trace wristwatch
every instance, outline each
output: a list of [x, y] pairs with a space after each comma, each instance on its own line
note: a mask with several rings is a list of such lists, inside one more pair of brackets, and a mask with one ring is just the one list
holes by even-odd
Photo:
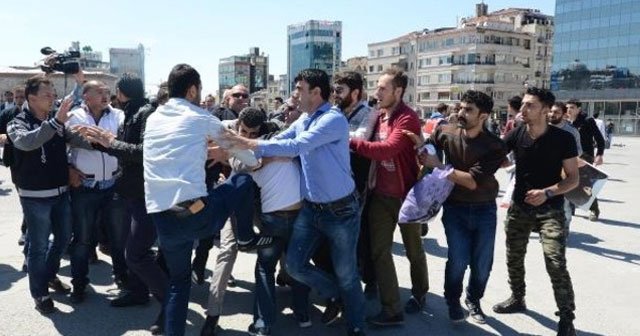
[[545, 189], [544, 193], [545, 193], [546, 198], [549, 199], [553, 197], [554, 196], [551, 190], [549, 189]]

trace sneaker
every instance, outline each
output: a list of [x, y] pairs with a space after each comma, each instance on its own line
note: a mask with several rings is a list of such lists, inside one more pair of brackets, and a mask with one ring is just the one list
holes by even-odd
[[404, 309], [405, 313], [410, 314], [414, 314], [420, 312], [424, 307], [426, 303], [426, 298], [424, 295], [420, 300], [416, 299], [413, 295], [407, 302]]
[[244, 252], [248, 252], [257, 249], [265, 248], [270, 246], [274, 244], [274, 238], [270, 236], [255, 236], [254, 239], [247, 243], [238, 243], [238, 250]]
[[574, 336], [576, 335], [576, 331], [572, 319], [561, 318], [558, 324], [558, 331], [557, 336]]
[[219, 318], [219, 316], [211, 316], [207, 315], [205, 322], [201, 330], [200, 336], [215, 336]]
[[449, 303], [448, 309], [449, 311], [449, 317], [452, 323], [460, 323], [466, 320], [466, 316], [465, 312], [459, 302], [454, 302], [456, 303]]
[[428, 223], [422, 223], [421, 226], [421, 237], [423, 238], [427, 236], [429, 231], [429, 228]]
[[58, 277], [55, 277], [54, 279], [48, 282], [48, 287], [52, 290], [59, 294], [67, 294], [71, 292], [71, 288], [70, 286], [63, 283], [62, 282]]
[[127, 282], [128, 284], [128, 280], [127, 276], [114, 276], [114, 282], [119, 290], [126, 290], [128, 287]]
[[231, 275], [227, 281], [227, 286], [231, 288], [236, 287], [237, 285], [236, 279]]
[[155, 321], [150, 327], [149, 330], [150, 331], [152, 335], [159, 335], [163, 334], [164, 330], [165, 315], [164, 310], [165, 309], [162, 309]]
[[321, 322], [326, 326], [333, 324], [337, 320], [342, 309], [342, 304], [340, 300], [336, 298], [332, 298], [328, 300], [326, 308], [321, 317]]
[[304, 329], [305, 328], [310, 328], [312, 325], [312, 323], [308, 315], [305, 315], [297, 318], [298, 324], [299, 327]]
[[473, 302], [466, 298], [465, 303], [465, 304], [468, 310], [469, 310], [469, 314], [473, 320], [477, 323], [481, 324], [485, 324], [486, 322], [486, 317], [483, 311], [482, 310], [479, 302]]
[[366, 336], [365, 332], [361, 329], [357, 328], [353, 328], [353, 329], [348, 330], [347, 335], [350, 336]]
[[598, 220], [599, 216], [599, 211], [590, 211], [589, 218], [590, 221], [594, 222]]
[[70, 295], [70, 301], [73, 303], [78, 304], [84, 302], [85, 298], [85, 288], [74, 287], [73, 290]]
[[138, 295], [134, 295], [132, 292], [128, 292], [123, 295], [115, 299], [110, 301], [110, 305], [113, 307], [128, 307], [133, 306], [146, 305], [149, 301], [149, 296], [147, 295], [142, 296]]
[[403, 325], [404, 323], [404, 317], [402, 313], [399, 313], [394, 315], [390, 315], [384, 312], [380, 312], [380, 313], [374, 316], [367, 318], [367, 322], [376, 326], [383, 327]]
[[35, 302], [35, 309], [41, 313], [42, 314], [49, 314], [54, 312], [55, 308], [52, 299], [48, 296], [43, 296], [45, 297], [38, 298], [34, 300]]
[[256, 327], [254, 322], [248, 328], [248, 332], [250, 335], [257, 336], [267, 336], [271, 335], [270, 328], [265, 326], [260, 327]]
[[524, 298], [516, 298], [513, 295], [506, 300], [493, 306], [493, 312], [500, 314], [508, 314], [522, 312], [526, 311], [526, 306]]

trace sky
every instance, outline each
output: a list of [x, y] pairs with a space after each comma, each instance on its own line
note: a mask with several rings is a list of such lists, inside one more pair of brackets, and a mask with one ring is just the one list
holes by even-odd
[[[451, 0], [447, 1], [417, 0], [393, 1], [329, 0], [315, 1], [245, 0], [241, 2], [205, 0], [160, 0], [152, 1], [118, 0], [96, 1], [65, 0], [49, 4], [45, 10], [41, 0], [3, 1], [0, 20], [5, 28], [0, 47], [0, 66], [31, 66], [43, 59], [39, 51], [44, 45], [60, 51], [69, 47], [73, 40], [103, 53], [103, 60], [108, 61], [108, 48], [135, 48], [141, 42], [145, 47], [145, 83], [149, 91], [154, 90], [161, 81], [166, 80], [172, 67], [179, 63], [188, 63], [199, 71], [203, 82], [203, 95], [215, 92], [218, 86], [217, 66], [220, 58], [248, 53], [250, 47], [256, 47], [269, 56], [270, 74], [277, 75], [286, 73], [287, 51], [287, 25], [312, 20], [342, 20], [343, 40], [343, 60], [356, 56], [367, 56], [367, 43], [385, 41], [413, 31], [456, 25], [457, 19], [474, 15], [476, 0]], [[555, 0], [526, 1], [522, 0], [488, 0], [489, 11], [512, 7], [527, 8], [534, 6], [544, 13], [554, 15]]]

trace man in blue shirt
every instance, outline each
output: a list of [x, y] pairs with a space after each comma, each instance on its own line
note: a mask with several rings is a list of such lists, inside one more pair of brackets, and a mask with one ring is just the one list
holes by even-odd
[[[294, 81], [300, 100], [300, 109], [308, 114], [295, 121], [286, 131], [269, 140], [257, 140], [244, 138], [231, 134], [226, 137], [239, 148], [253, 149], [258, 157], [300, 157], [301, 169], [301, 189], [304, 199], [303, 206], [295, 223], [287, 255], [287, 268], [293, 278], [319, 291], [320, 295], [330, 300], [321, 321], [328, 325], [336, 320], [343, 304], [350, 335], [364, 335], [364, 297], [357, 268], [356, 252], [360, 223], [358, 198], [351, 172], [349, 154], [349, 125], [343, 113], [327, 101], [330, 95], [329, 77], [323, 70], [307, 69], [300, 72]], [[335, 277], [310, 264], [310, 260], [319, 243], [324, 237], [329, 241]]]

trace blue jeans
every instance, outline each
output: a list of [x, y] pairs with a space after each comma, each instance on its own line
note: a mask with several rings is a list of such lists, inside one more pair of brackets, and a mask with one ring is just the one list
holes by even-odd
[[449, 304], [458, 303], [461, 296], [464, 276], [466, 269], [470, 266], [470, 273], [469, 282], [466, 293], [467, 299], [473, 302], [478, 302], [483, 297], [493, 263], [494, 247], [497, 219], [496, 214], [497, 208], [495, 202], [472, 204], [466, 204], [446, 202], [443, 206], [443, 213], [442, 220], [445, 230], [448, 247], [448, 257], [445, 270], [445, 298]]
[[[285, 252], [293, 230], [294, 223], [298, 215], [298, 211], [281, 211], [261, 214], [262, 232], [267, 235], [279, 238], [274, 245], [257, 251], [258, 256], [255, 271], [255, 279], [256, 283], [254, 299], [254, 322], [261, 319], [266, 327], [271, 327], [275, 324], [277, 308], [276, 306], [275, 271], [276, 265], [281, 255]], [[293, 280], [292, 289], [293, 310], [298, 320], [308, 317], [308, 303], [309, 287], [297, 281]]]
[[[71, 235], [71, 212], [68, 192], [59, 196], [47, 198], [33, 198], [21, 197], [20, 200], [27, 225], [28, 249], [28, 272], [30, 293], [33, 298], [38, 298], [48, 295], [48, 282], [55, 277], [59, 269], [61, 255], [68, 246]], [[49, 243], [49, 236], [52, 232], [54, 238], [53, 243]]]
[[[299, 215], [294, 224], [294, 230], [289, 244], [286, 262], [289, 273], [293, 278], [317, 290], [323, 298], [336, 298], [341, 297], [345, 306], [345, 315], [349, 328], [358, 328], [363, 329], [365, 304], [357, 263], [357, 246], [360, 227], [360, 205], [357, 197], [353, 196], [349, 202], [336, 207], [329, 206], [321, 207], [305, 201]], [[322, 238], [327, 238], [331, 255], [335, 276], [328, 274], [310, 263], [311, 258]]]
[[237, 221], [237, 239], [241, 241], [248, 241], [254, 238], [255, 234], [253, 230], [254, 200], [254, 194], [255, 190], [250, 176], [246, 174], [238, 174], [229, 178], [222, 184], [209, 193], [205, 200], [206, 205], [200, 212], [184, 218], [178, 218], [172, 210], [150, 214], [156, 226], [161, 250], [165, 258], [169, 273], [169, 289], [163, 305], [166, 313], [165, 326], [165, 335], [184, 335], [191, 284], [191, 257], [193, 244], [195, 240], [207, 237], [220, 230], [231, 214], [235, 214]]
[[125, 279], [127, 274], [127, 269], [124, 257], [124, 248], [129, 230], [130, 218], [123, 199], [111, 188], [100, 190], [81, 187], [72, 189], [71, 194], [71, 209], [73, 220], [73, 239], [71, 245], [71, 263], [72, 283], [74, 287], [83, 290], [89, 282], [88, 275], [88, 263], [90, 252], [94, 247], [96, 227], [99, 215], [107, 228], [110, 239], [110, 247], [114, 274], [116, 278]]

